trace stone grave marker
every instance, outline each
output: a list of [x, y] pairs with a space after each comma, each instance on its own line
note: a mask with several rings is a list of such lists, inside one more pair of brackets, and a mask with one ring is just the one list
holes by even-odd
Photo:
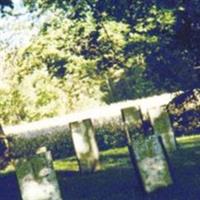
[[153, 127], [153, 130], [156, 135], [160, 135], [162, 139], [164, 145], [168, 153], [170, 153], [176, 150], [176, 142], [175, 137], [171, 124], [170, 119], [165, 106], [160, 106], [158, 107], [153, 107], [148, 109], [148, 113], [151, 123]]
[[128, 138], [128, 143], [130, 156], [133, 164], [134, 170], [135, 168], [137, 178], [142, 189], [147, 193], [149, 193], [163, 187], [166, 187], [172, 184], [173, 182], [170, 171], [169, 165], [166, 154], [160, 139], [157, 135], [153, 135], [149, 132], [146, 134], [143, 133], [144, 129], [141, 129], [143, 122], [141, 112], [137, 108], [131, 107], [122, 110], [122, 116], [123, 118], [125, 131]]
[[128, 141], [129, 144], [131, 144], [131, 138], [133, 138], [137, 136], [138, 135], [143, 134], [141, 129], [142, 127], [142, 123], [141, 112], [138, 108], [134, 107], [129, 107], [121, 110], [122, 118], [124, 123], [124, 127]]
[[95, 171], [99, 169], [100, 168], [99, 159], [99, 152], [98, 147], [96, 142], [94, 129], [92, 123], [90, 119], [84, 119], [86, 120], [78, 121], [70, 123], [70, 128], [74, 145], [75, 150], [79, 166], [80, 172], [83, 173], [90, 173]]
[[168, 161], [160, 141], [159, 137], [155, 135], [152, 135], [147, 137], [141, 136], [139, 136], [136, 140], [132, 141], [133, 151], [138, 169], [142, 180], [144, 190], [148, 193], [152, 192], [160, 188], [166, 187], [172, 184], [173, 182], [171, 175], [171, 174]]
[[16, 173], [21, 193], [21, 196], [23, 200], [62, 200], [61, 194], [59, 188], [55, 172], [53, 169], [51, 153], [48, 151], [44, 150], [29, 158], [21, 158], [16, 161]]

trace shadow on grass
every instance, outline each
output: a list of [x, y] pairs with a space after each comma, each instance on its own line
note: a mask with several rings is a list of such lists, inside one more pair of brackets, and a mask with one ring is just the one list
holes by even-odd
[[111, 169], [104, 171], [100, 171], [90, 175], [80, 175], [78, 172], [69, 177], [66, 172], [58, 172], [58, 177], [61, 187], [64, 199], [77, 200], [89, 200], [123, 199], [132, 199], [133, 195], [132, 191], [134, 187], [135, 183], [133, 174], [131, 169], [125, 168], [120, 169]]
[[10, 173], [6, 175], [0, 175], [0, 199], [3, 200], [20, 200], [20, 195], [18, 186], [17, 179], [14, 172], [13, 172], [11, 173]]
[[[188, 148], [185, 146], [180, 146], [182, 147], [171, 156], [171, 161], [175, 182], [172, 186], [160, 190], [146, 196], [141, 192], [134, 175], [127, 151], [122, 148], [122, 150], [115, 153], [102, 154], [102, 170], [93, 174], [87, 175], [81, 175], [76, 171], [62, 171], [58, 169], [57, 174], [63, 197], [63, 200], [139, 200], [200, 200], [200, 146], [195, 146]], [[6, 175], [0, 175], [0, 199], [5, 200], [20, 200], [20, 197], [16, 178], [14, 173], [10, 173]]]

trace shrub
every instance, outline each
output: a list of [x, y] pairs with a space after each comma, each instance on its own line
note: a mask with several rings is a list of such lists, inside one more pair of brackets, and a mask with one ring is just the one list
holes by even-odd
[[200, 120], [199, 122], [200, 116], [200, 89], [196, 89], [190, 90], [179, 95], [172, 100], [168, 105], [168, 109], [170, 116], [175, 132], [177, 136], [186, 135], [197, 133], [200, 133]]

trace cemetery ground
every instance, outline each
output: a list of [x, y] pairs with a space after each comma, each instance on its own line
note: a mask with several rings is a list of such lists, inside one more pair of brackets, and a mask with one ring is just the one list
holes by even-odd
[[[167, 188], [161, 189], [147, 196], [141, 192], [135, 179], [134, 178], [133, 169], [129, 157], [128, 150], [126, 147], [107, 150], [101, 152], [101, 170], [93, 174], [84, 175], [80, 175], [78, 171], [78, 165], [75, 157], [71, 157], [64, 160], [58, 160], [53, 163], [56, 170], [58, 179], [62, 194], [64, 200], [144, 200], [200, 200], [200, 136], [196, 136], [192, 136], [182, 137], [177, 139], [179, 148], [171, 157], [170, 161], [175, 184]], [[10, 165], [6, 170], [0, 172], [0, 200], [20, 200], [20, 195], [14, 170]]]

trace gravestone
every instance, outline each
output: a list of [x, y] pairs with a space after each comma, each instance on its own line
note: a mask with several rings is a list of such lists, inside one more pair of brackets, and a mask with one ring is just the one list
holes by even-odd
[[171, 175], [171, 174], [168, 161], [160, 141], [159, 137], [155, 135], [152, 135], [147, 137], [141, 136], [139, 136], [136, 140], [132, 141], [133, 153], [135, 157], [137, 167], [140, 174], [145, 192], [149, 193], [154, 191], [160, 188], [166, 187], [172, 184], [173, 182]]
[[158, 107], [153, 107], [148, 109], [148, 113], [151, 123], [153, 127], [153, 130], [156, 135], [160, 135], [162, 139], [164, 145], [168, 153], [170, 153], [176, 150], [176, 142], [173, 130], [171, 124], [170, 119], [165, 106], [160, 106]]
[[96, 142], [94, 129], [92, 123], [90, 119], [87, 119], [70, 123], [70, 128], [74, 145], [74, 147], [76, 154], [79, 166], [80, 172], [83, 173], [90, 173], [95, 171], [99, 169], [100, 168], [99, 161], [99, 152], [98, 147]]
[[61, 194], [59, 188], [59, 187], [56, 176], [54, 169], [53, 171], [52, 159], [50, 151], [41, 151], [43, 152], [39, 152], [35, 155], [29, 158], [22, 158], [16, 161], [16, 173], [21, 193], [21, 196], [23, 200], [62, 200]]
[[133, 139], [138, 135], [143, 134], [141, 129], [142, 127], [142, 121], [141, 112], [138, 108], [134, 107], [129, 107], [121, 110], [122, 118], [124, 125], [124, 127], [128, 142], [128, 144], [131, 144], [131, 138]]
[[147, 135], [143, 133], [144, 129], [142, 129], [143, 123], [141, 111], [134, 107], [130, 107], [122, 110], [122, 119], [123, 117], [125, 131], [128, 138], [128, 143], [130, 156], [136, 173], [136, 177], [140, 184], [142, 189], [147, 193], [152, 192], [160, 188], [169, 186], [173, 183], [170, 172], [168, 161], [166, 156], [165, 151], [159, 137], [156, 135], [152, 135], [149, 131]]

